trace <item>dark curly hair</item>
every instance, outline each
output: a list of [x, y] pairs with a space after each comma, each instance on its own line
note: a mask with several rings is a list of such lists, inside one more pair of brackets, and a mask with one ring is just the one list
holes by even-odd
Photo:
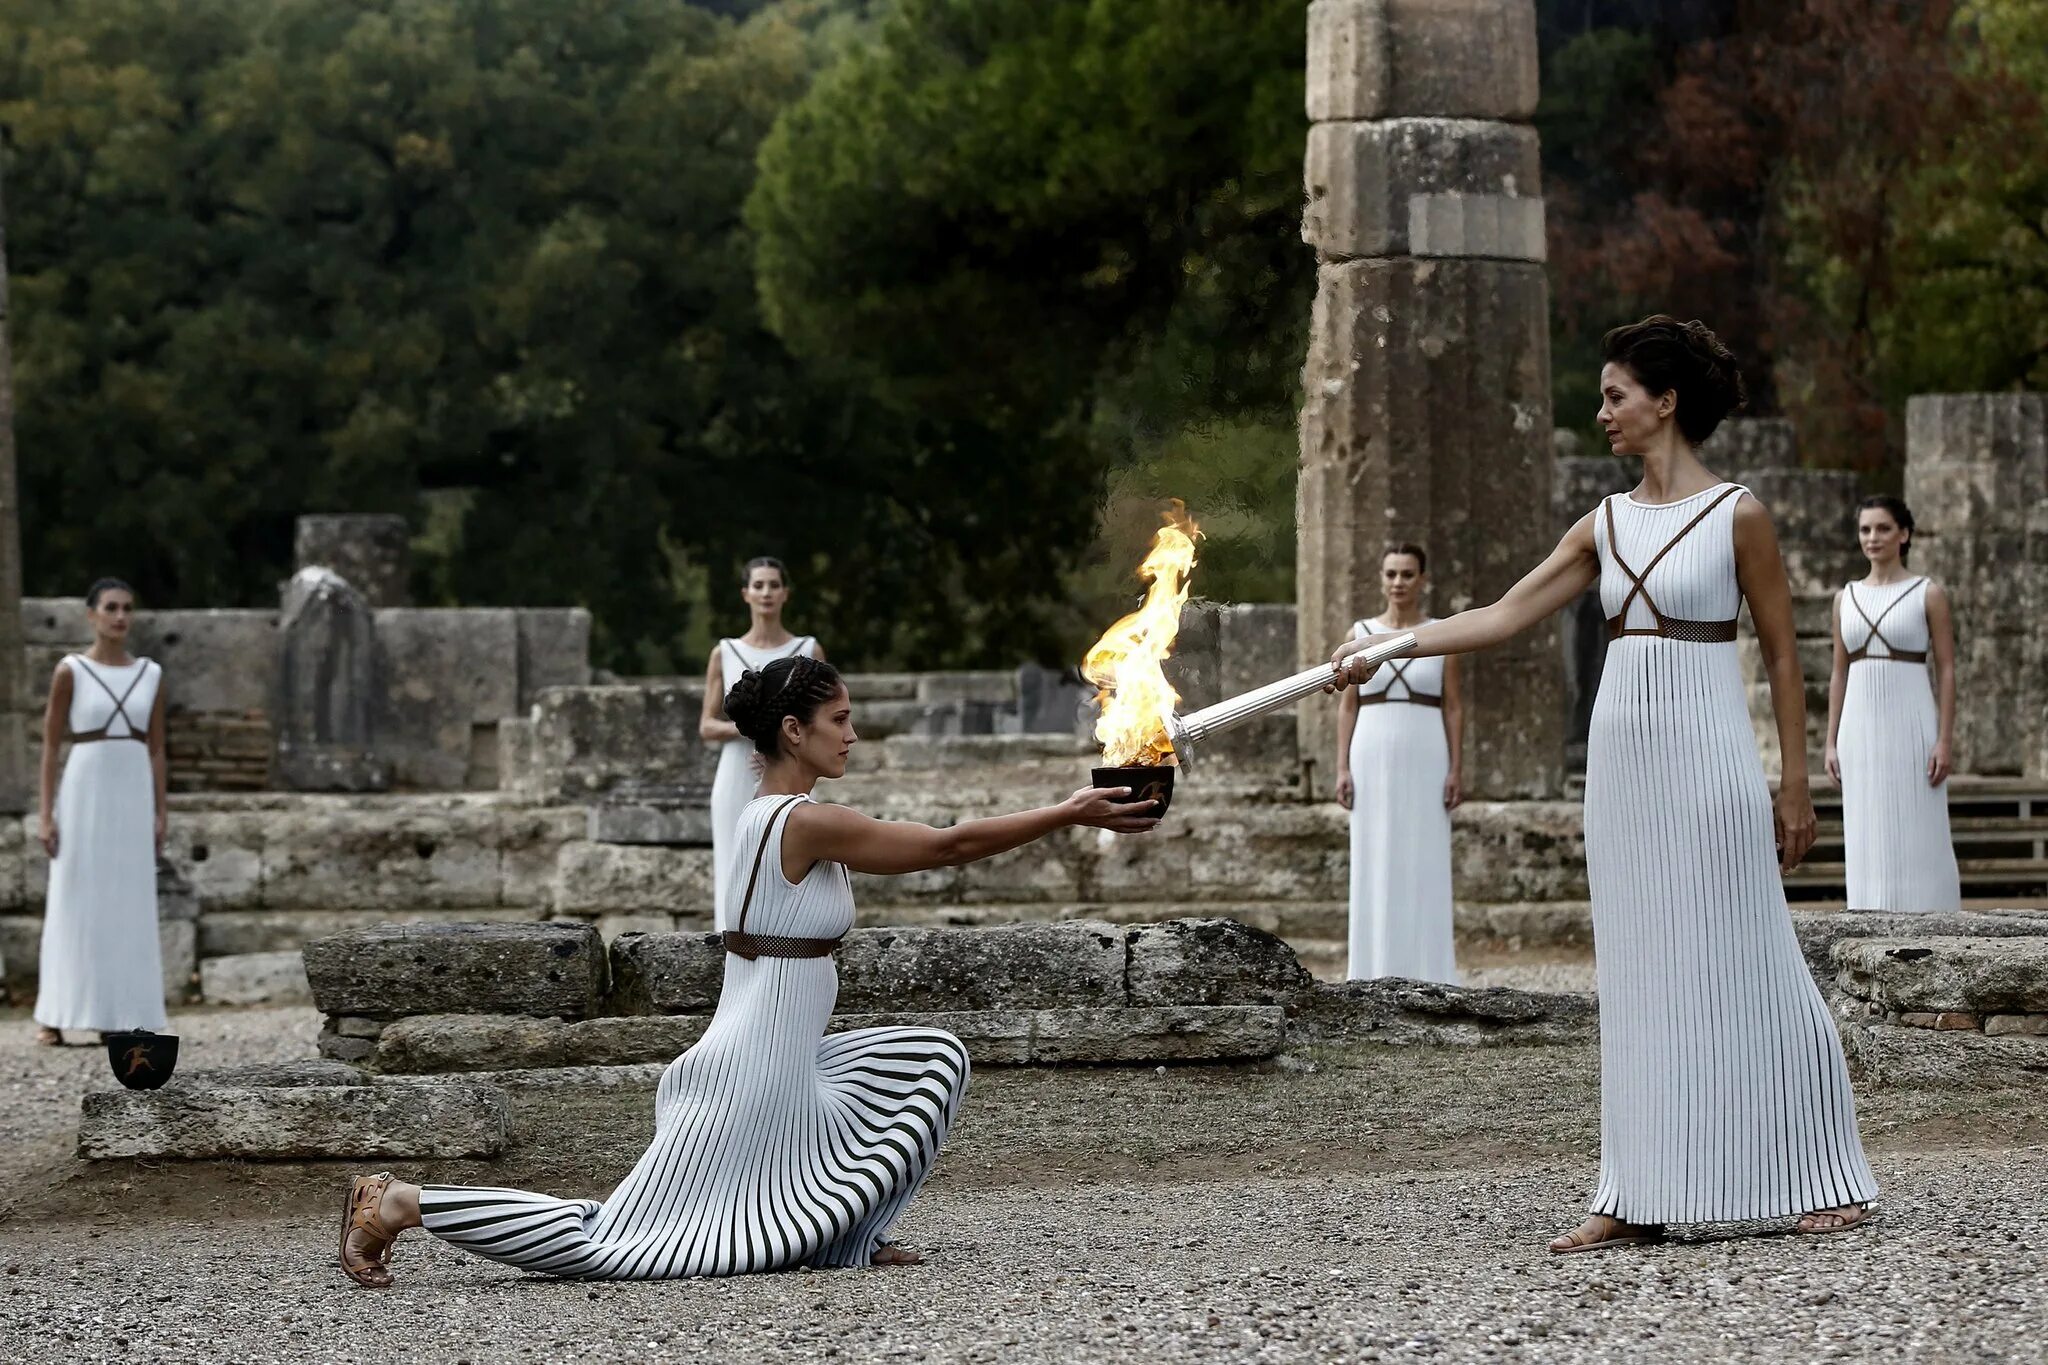
[[1603, 338], [1603, 361], [1624, 366], [1651, 395], [1676, 393], [1675, 419], [1683, 436], [1696, 447], [1708, 439], [1730, 413], [1741, 411], [1747, 404], [1746, 388], [1734, 355], [1705, 324], [1697, 320], [1682, 322], [1668, 315], [1660, 314], [1609, 331]]
[[1893, 496], [1880, 494], [1867, 497], [1857, 505], [1857, 520], [1860, 524], [1860, 513], [1864, 510], [1881, 510], [1891, 516], [1897, 526], [1907, 534], [1900, 547], [1900, 560], [1902, 565], [1908, 561], [1911, 549], [1911, 541], [1915, 528], [1914, 518], [1907, 504], [1902, 500]]
[[124, 591], [129, 593], [132, 599], [134, 595], [134, 589], [125, 581], [112, 577], [103, 577], [94, 581], [88, 589], [85, 600], [89, 609], [97, 608], [101, 596], [110, 591]]
[[806, 724], [842, 684], [841, 674], [829, 663], [800, 656], [775, 660], [760, 670], [746, 670], [725, 696], [726, 715], [762, 755], [776, 756], [782, 720], [791, 716]]

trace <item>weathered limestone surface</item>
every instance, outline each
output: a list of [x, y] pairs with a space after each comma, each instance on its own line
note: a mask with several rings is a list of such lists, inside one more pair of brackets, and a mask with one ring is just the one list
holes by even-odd
[[913, 1011], [1122, 1006], [1125, 1002], [1126, 930], [1107, 924], [1080, 922], [1055, 925], [1022, 924], [969, 932], [928, 929], [869, 929], [852, 931], [839, 951], [839, 1007], [846, 1012]]
[[1891, 1086], [1951, 1089], [1955, 1088], [2014, 1087], [2035, 1091], [2048, 1081], [2048, 1038], [2025, 1036], [1990, 1036], [1875, 1024], [1845, 1027], [1841, 1030], [1848, 1062], [1856, 1079]]
[[273, 725], [275, 780], [289, 791], [374, 791], [389, 786], [392, 773], [377, 751], [373, 704], [377, 667], [374, 623], [366, 600], [354, 586], [327, 568], [302, 569], [286, 587], [276, 658], [275, 687], [267, 701]]
[[383, 1027], [367, 1064], [386, 1074], [485, 1071], [568, 1066], [607, 1066], [674, 1059], [696, 1042], [709, 1022], [709, 1015], [648, 1015], [569, 1021], [513, 1015], [454, 1013], [409, 1016]]
[[1597, 1037], [1598, 1006], [1591, 995], [1536, 993], [1501, 988], [1479, 989], [1386, 979], [1319, 984], [1296, 1003], [1292, 1021], [1305, 1038], [1354, 1038], [1394, 1044], [1447, 1045], [1561, 1043], [1583, 1042]]
[[384, 1017], [455, 1012], [517, 1013], [543, 1017], [583, 1018], [600, 1012], [608, 980], [604, 948], [595, 930], [582, 925], [473, 923], [445, 925], [385, 925], [352, 931], [309, 943], [304, 950], [306, 970], [316, 1004], [327, 1014]]
[[614, 1014], [683, 1014], [708, 1013], [714, 1010], [723, 982], [725, 952], [716, 933], [626, 933], [613, 940], [610, 946], [610, 993], [606, 1012]]
[[1852, 939], [1837, 943], [1832, 951], [1843, 993], [1892, 1011], [2034, 1014], [2048, 1012], [2048, 937], [1969, 938], [1953, 937], [1918, 937], [1907, 939]]
[[1303, 238], [1325, 261], [1406, 256], [1542, 262], [1545, 248], [1537, 137], [1532, 128], [1500, 122], [1443, 118], [1402, 118], [1313, 124], [1308, 138]]
[[689, 790], [669, 799], [656, 799], [645, 793], [617, 797], [589, 806], [586, 835], [591, 842], [602, 843], [709, 847], [712, 837], [708, 790]]
[[219, 1005], [294, 1004], [312, 1002], [301, 951], [289, 950], [210, 957], [199, 964], [201, 998], [205, 1003]]
[[1180, 919], [1161, 924], [1141, 926], [1128, 931], [1128, 994], [1133, 1005], [1286, 1005], [1315, 984], [1291, 950], [1282, 940], [1229, 919]]
[[400, 923], [535, 922], [545, 917], [546, 911], [538, 907], [495, 907], [442, 910], [240, 910], [203, 914], [198, 921], [198, 949], [203, 958], [296, 951], [313, 939], [379, 924]]
[[1912, 940], [1946, 938], [1984, 939], [2037, 938], [2048, 944], [2048, 913], [1980, 912], [1969, 911], [1914, 914], [1794, 910], [1791, 917], [1810, 970], [1823, 985], [1836, 981], [1839, 969], [1835, 951], [1838, 944], [1854, 940]]
[[498, 1156], [507, 1141], [507, 1104], [501, 1091], [460, 1082], [407, 1085], [235, 1084], [210, 1082], [201, 1075], [176, 1078], [163, 1089], [152, 1091], [107, 1090], [87, 1093], [82, 1106], [77, 1155], [92, 1160], [132, 1157], [271, 1159], [465, 1158]]
[[321, 567], [331, 570], [354, 585], [373, 608], [409, 606], [410, 530], [404, 516], [381, 514], [302, 515], [295, 523], [294, 554], [296, 568]]
[[1317, 0], [1309, 6], [1307, 105], [1311, 121], [1380, 119], [1422, 113], [1482, 119], [1526, 120], [1534, 115], [1538, 99], [1538, 51], [1534, 7], [1491, 0]]
[[710, 848], [612, 843], [577, 842], [563, 845], [552, 873], [552, 904], [558, 914], [594, 916], [603, 913], [709, 913], [713, 903], [713, 862]]
[[1916, 517], [1912, 567], [1942, 582], [1953, 606], [1956, 638], [1957, 706], [1954, 755], [1957, 771], [2048, 778], [2048, 569], [2048, 394], [2001, 393], [1914, 397], [1907, 404], [1906, 498]]
[[[1323, 660], [1355, 620], [1376, 610], [1378, 561], [1387, 543], [1412, 539], [1430, 553], [1431, 611], [1442, 616], [1495, 599], [1553, 548], [1547, 510], [1552, 473], [1546, 284], [1541, 266], [1532, 263], [1401, 258], [1344, 262], [1322, 266], [1304, 377], [1298, 510], [1301, 665]], [[1551, 796], [1561, 783], [1564, 705], [1557, 628], [1550, 623], [1469, 661], [1464, 673], [1469, 725], [1464, 777], [1469, 790], [1482, 797]], [[1335, 752], [1335, 707], [1301, 709], [1303, 756], [1316, 766], [1315, 791], [1327, 795]]]
[[589, 612], [582, 608], [519, 608], [515, 610], [518, 659], [517, 713], [526, 714], [544, 689], [561, 686], [584, 686], [590, 682], [589, 641], [592, 621]]
[[511, 609], [405, 610], [375, 612], [378, 687], [373, 697], [372, 722], [380, 752], [399, 786], [440, 790], [495, 786], [495, 723], [519, 712], [519, 621]]

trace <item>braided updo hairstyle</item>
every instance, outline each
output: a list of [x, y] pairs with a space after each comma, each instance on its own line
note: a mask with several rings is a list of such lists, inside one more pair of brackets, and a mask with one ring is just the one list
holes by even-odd
[[1668, 315], [1660, 314], [1609, 331], [1603, 339], [1603, 361], [1625, 366], [1651, 395], [1676, 393], [1675, 419], [1686, 440], [1696, 446], [1709, 438], [1728, 414], [1742, 410], [1747, 404], [1746, 388], [1734, 355], [1705, 324], [1697, 320], [1682, 322]]
[[782, 721], [790, 716], [807, 725], [818, 710], [841, 687], [842, 677], [830, 663], [799, 656], [775, 660], [759, 670], [747, 669], [725, 695], [725, 714], [742, 734], [764, 756], [776, 757]]

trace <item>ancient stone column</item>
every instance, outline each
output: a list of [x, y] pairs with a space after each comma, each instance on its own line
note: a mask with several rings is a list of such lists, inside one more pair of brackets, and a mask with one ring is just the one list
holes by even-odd
[[373, 753], [372, 708], [377, 677], [373, 614], [360, 593], [332, 571], [311, 567], [297, 573], [285, 588], [282, 605], [276, 696], [272, 705], [275, 779], [281, 789], [298, 791], [376, 791], [390, 786], [390, 769]]
[[1957, 772], [2048, 778], [2048, 395], [1998, 393], [1915, 397], [1908, 401], [1905, 497], [1917, 521], [1910, 567], [1942, 582], [1951, 600], [1956, 630], [1957, 696], [1954, 761]]
[[21, 599], [22, 581], [10, 334], [11, 325], [5, 233], [4, 203], [0, 203], [0, 813], [16, 813], [30, 809], [34, 799], [26, 732], [29, 725]]
[[295, 571], [313, 567], [328, 568], [355, 588], [372, 609], [411, 606], [409, 592], [410, 530], [403, 516], [376, 514], [301, 515], [295, 525]]
[[[1378, 600], [1377, 565], [1388, 541], [1413, 540], [1428, 549], [1433, 611], [1440, 616], [1494, 600], [1554, 547], [1550, 522], [1552, 432], [1543, 214], [1536, 133], [1528, 124], [1538, 95], [1535, 14], [1530, 0], [1318, 0], [1309, 7], [1307, 195], [1302, 233], [1319, 254], [1318, 284], [1301, 411], [1297, 570], [1301, 661], [1320, 660]], [[1490, 797], [1546, 796], [1560, 787], [1565, 715], [1560, 648], [1554, 622], [1471, 660], [1466, 669], [1468, 790]], [[1303, 706], [1299, 736], [1315, 792], [1328, 794], [1335, 741], [1334, 706]]]

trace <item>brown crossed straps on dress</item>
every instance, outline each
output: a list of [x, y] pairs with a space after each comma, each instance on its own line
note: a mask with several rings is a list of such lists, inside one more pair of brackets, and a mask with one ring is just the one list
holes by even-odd
[[[1362, 693], [1358, 699], [1360, 705], [1403, 703], [1442, 708], [1443, 702], [1441, 695], [1418, 692], [1405, 676], [1406, 665], [1416, 661], [1414, 657], [1389, 662], [1392, 674], [1386, 689], [1373, 693]], [[1397, 682], [1402, 686], [1404, 695], [1398, 697], [1391, 695], [1392, 689]]]
[[[83, 658], [74, 656], [72, 662], [101, 687], [114, 702], [114, 711], [103, 725], [96, 730], [67, 733], [67, 741], [73, 745], [120, 739], [131, 739], [147, 744], [149, 737], [146, 728], [137, 727], [125, 711], [125, 703], [148, 671], [146, 659], [124, 693], [116, 695], [106, 681], [86, 664]], [[109, 733], [115, 714], [128, 725], [128, 733], [117, 735]]]
[[726, 950], [749, 961], [762, 957], [805, 959], [829, 956], [839, 944], [840, 938], [811, 938], [776, 935], [756, 935], [745, 932], [746, 917], [768, 847], [778, 825], [805, 797], [799, 795], [788, 798], [772, 812], [761, 840], [742, 902], [736, 930], [723, 933], [721, 939]]
[[[1739, 485], [1729, 485], [1661, 548], [1640, 573], [1630, 567], [1620, 553], [1613, 512], [1613, 496], [1604, 501], [1608, 533], [1608, 547], [1616, 565], [1629, 577], [1632, 585], [1617, 614], [1607, 621], [1609, 640], [1629, 636], [1656, 636], [1685, 642], [1704, 643], [1733, 642], [1737, 637], [1737, 621], [1732, 618], [1725, 621], [1699, 621], [1665, 616], [1648, 590], [1646, 580], [1666, 555], [1725, 500], [1743, 491]], [[1637, 596], [1641, 597], [1657, 623], [1654, 628], [1629, 628], [1625, 625], [1630, 607]]]
[[[1923, 577], [1917, 580], [1881, 611], [1874, 621], [1864, 609], [1854, 593], [1854, 584], [1845, 585], [1845, 590], [1850, 602], [1869, 627], [1869, 636], [1861, 647], [1847, 653], [1847, 661], [1852, 664], [1868, 659], [1876, 661], [1889, 660], [1923, 665], [1928, 657], [1925, 651], [1900, 650], [1881, 634], [1880, 625], [1890, 612], [1928, 581]], [[1872, 656], [1868, 651], [1872, 642], [1883, 644], [1887, 652]]]

